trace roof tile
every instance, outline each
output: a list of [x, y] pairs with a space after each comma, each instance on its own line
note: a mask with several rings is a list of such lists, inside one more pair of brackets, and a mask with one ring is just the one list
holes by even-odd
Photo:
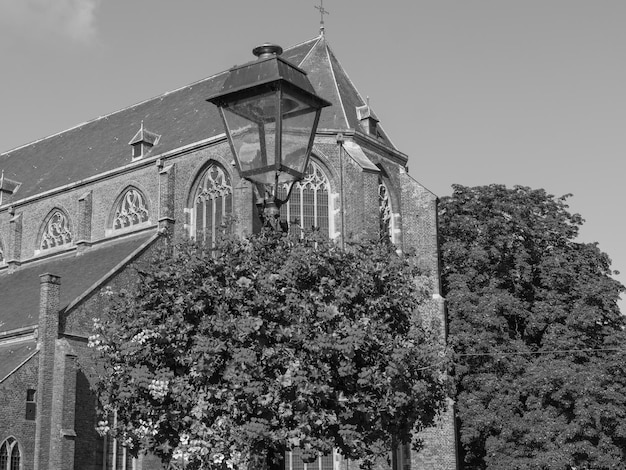
[[[23, 183], [13, 196], [13, 202], [122, 167], [132, 161], [128, 145], [143, 121], [159, 133], [158, 152], [163, 153], [224, 133], [223, 125], [215, 106], [205, 101], [209, 97], [219, 92], [227, 75], [223, 72], [190, 85], [167, 93], [60, 133], [4, 153], [0, 155], [0, 170], [4, 170], [5, 178]], [[365, 103], [330, 49], [324, 37], [320, 36], [288, 49], [281, 56], [297, 65], [307, 72], [316, 92], [334, 105], [322, 110], [319, 127], [323, 129], [359, 129], [355, 106], [361, 106]], [[390, 144], [383, 132], [383, 140]]]
[[0, 383], [4, 380], [23, 363], [30, 357], [36, 353], [36, 340], [32, 339], [26, 341], [22, 341], [18, 343], [13, 343], [2, 345], [0, 345]]
[[60, 309], [66, 307], [104, 277], [111, 270], [117, 268], [122, 261], [144, 245], [154, 233], [143, 234], [115, 241], [99, 247], [95, 247], [80, 254], [73, 252], [44, 260], [27, 264], [12, 273], [0, 273], [0, 331], [10, 331], [38, 324], [39, 314], [40, 274], [50, 273], [61, 277]]

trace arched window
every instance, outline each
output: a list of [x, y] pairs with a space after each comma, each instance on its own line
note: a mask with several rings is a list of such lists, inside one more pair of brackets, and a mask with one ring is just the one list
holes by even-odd
[[320, 454], [313, 462], [305, 463], [302, 459], [302, 453], [300, 448], [296, 448], [291, 451], [287, 451], [285, 455], [285, 464], [284, 466], [285, 470], [333, 470], [334, 466], [334, 461], [338, 451], [332, 451], [326, 454]]
[[21, 458], [20, 450], [17, 441], [12, 437], [8, 437], [0, 446], [0, 470], [20, 470], [20, 466]]
[[68, 218], [64, 212], [59, 209], [54, 209], [46, 219], [43, 230], [41, 234], [40, 242], [39, 246], [40, 250], [46, 250], [59, 247], [65, 245], [69, 245], [72, 241], [73, 237], [71, 232]]
[[411, 443], [400, 443], [395, 449], [392, 454], [392, 470], [411, 470]]
[[233, 191], [230, 178], [228, 174], [221, 166], [216, 163], [211, 163], [210, 165], [202, 175], [195, 190], [193, 201], [193, 236], [198, 240], [202, 240], [212, 244], [215, 240], [216, 235], [222, 228], [227, 219], [232, 213], [232, 195]]
[[[330, 215], [329, 202], [330, 185], [328, 179], [318, 164], [310, 161], [303, 179], [295, 183], [288, 202], [282, 205], [280, 210], [282, 219], [287, 221], [291, 225], [296, 225], [305, 230], [318, 230], [328, 236], [330, 229]], [[282, 199], [286, 196], [288, 187], [284, 185], [279, 191], [278, 197]]]
[[380, 234], [381, 240], [383, 237], [387, 237], [392, 242], [394, 242], [394, 230], [395, 232], [394, 220], [389, 193], [389, 191], [382, 177], [379, 177], [379, 186], [378, 190], [379, 198], [379, 212]]
[[113, 230], [120, 230], [144, 223], [149, 221], [149, 212], [146, 198], [140, 190], [131, 186], [125, 190], [123, 194], [118, 198], [114, 212], [111, 226]]

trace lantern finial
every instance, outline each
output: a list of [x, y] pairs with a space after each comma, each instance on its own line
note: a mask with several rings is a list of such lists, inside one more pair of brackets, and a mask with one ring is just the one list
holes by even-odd
[[252, 52], [259, 60], [281, 55], [283, 51], [282, 47], [278, 45], [273, 44], [269, 43], [265, 43], [265, 44], [255, 47]]

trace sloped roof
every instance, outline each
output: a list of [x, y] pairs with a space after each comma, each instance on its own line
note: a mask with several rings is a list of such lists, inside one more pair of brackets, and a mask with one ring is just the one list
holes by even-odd
[[[143, 122], [153, 132], [161, 136], [153, 151], [154, 156], [222, 134], [224, 130], [216, 108], [204, 100], [219, 91], [226, 77], [226, 71], [184, 87], [77, 126], [68, 130], [7, 152], [0, 155], [0, 168], [8, 179], [23, 183], [14, 196], [15, 201], [116, 169], [131, 162], [131, 150], [129, 143]], [[366, 104], [330, 48], [324, 36], [320, 36], [285, 50], [282, 56], [306, 71], [312, 84], [318, 94], [333, 104], [322, 111], [319, 129], [358, 129], [359, 124], [355, 108]], [[391, 143], [381, 129], [382, 141], [393, 148]]]
[[40, 286], [40, 274], [50, 273], [61, 277], [60, 308], [65, 308], [82, 295], [114, 269], [119, 268], [128, 257], [142, 250], [154, 237], [154, 233], [144, 233], [116, 241], [110, 241], [99, 247], [95, 247], [80, 254], [73, 252], [25, 265], [11, 273], [0, 274], [0, 291], [2, 295], [0, 302], [0, 331], [10, 331], [38, 324], [39, 316]]
[[2, 345], [0, 345], [0, 383], [8, 376], [28, 359], [36, 353], [36, 340], [30, 338], [30, 340]]

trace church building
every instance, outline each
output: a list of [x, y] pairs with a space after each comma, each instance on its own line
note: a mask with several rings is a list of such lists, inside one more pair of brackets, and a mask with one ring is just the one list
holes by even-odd
[[[96, 433], [95, 399], [85, 367], [91, 352], [87, 347], [94, 320], [102, 309], [100, 292], [123, 284], [131, 273], [129, 265], [142, 261], [166, 235], [178, 239], [190, 236], [210, 242], [231, 215], [236, 233], [243, 236], [261, 229], [253, 185], [239, 177], [217, 107], [206, 100], [219, 92], [228, 73], [223, 72], [48, 137], [0, 154], [0, 470], [142, 470], [162, 468], [150, 455], [133, 459], [121, 443]], [[434, 279], [433, 315], [439, 317], [445, 332], [445, 307], [439, 292], [439, 262], [437, 238], [437, 197], [408, 174], [407, 155], [395, 147], [369, 104], [356, 89], [321, 32], [319, 36], [285, 50], [281, 57], [305, 71], [317, 94], [332, 104], [323, 109], [305, 178], [294, 185], [289, 201], [281, 207], [281, 219], [306, 228], [314, 227], [338, 243], [357, 237], [386, 235], [402, 251], [415, 251]], [[424, 448], [417, 453], [408, 448], [393, 452], [396, 470], [453, 470], [457, 466], [452, 406], [433, 428], [423, 432]], [[330, 455], [305, 465], [296, 458], [288, 459], [289, 470], [341, 470], [341, 456]]]

